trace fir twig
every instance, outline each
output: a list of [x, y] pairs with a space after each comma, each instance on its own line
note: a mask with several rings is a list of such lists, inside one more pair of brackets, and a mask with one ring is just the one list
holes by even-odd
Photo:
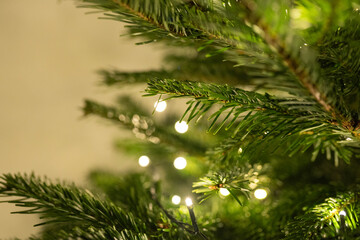
[[123, 106], [127, 107], [128, 109], [123, 110], [116, 107], [108, 106], [101, 104], [91, 100], [86, 100], [83, 109], [85, 115], [96, 115], [105, 119], [110, 120], [115, 123], [119, 124], [131, 130], [135, 133], [135, 136], [141, 139], [145, 139], [153, 143], [161, 143], [169, 145], [174, 147], [182, 151], [188, 152], [196, 155], [200, 155], [206, 151], [206, 147], [200, 142], [193, 139], [185, 139], [177, 134], [168, 131], [165, 127], [155, 124], [153, 120], [143, 112], [144, 115], [139, 115], [134, 112], [142, 112], [137, 108], [138, 111], [133, 112], [133, 109], [128, 108], [134, 107], [128, 100], [128, 104], [123, 104]]
[[116, 238], [120, 236], [122, 231], [127, 230], [137, 233], [144, 233], [149, 231], [140, 219], [136, 218], [130, 213], [124, 211], [110, 202], [100, 201], [89, 193], [74, 187], [65, 187], [59, 184], [51, 184], [48, 180], [35, 177], [35, 175], [6, 174], [1, 176], [0, 189], [0, 197], [16, 197], [16, 200], [7, 200], [5, 202], [14, 203], [18, 206], [27, 208], [26, 210], [18, 211], [14, 213], [31, 214], [40, 214], [45, 221], [36, 225], [37, 226], [47, 224], [51, 224], [65, 222], [73, 222], [73, 227], [77, 226], [85, 230], [91, 226], [99, 231], [103, 231], [105, 236], [109, 238]]
[[272, 34], [270, 28], [266, 23], [262, 21], [261, 17], [256, 13], [257, 9], [255, 2], [247, 0], [240, 2], [240, 4], [243, 4], [246, 9], [247, 14], [246, 15], [247, 19], [253, 24], [259, 27], [263, 31], [264, 35], [264, 40], [271, 46], [275, 48], [278, 55], [283, 59], [284, 63], [288, 66], [291, 71], [303, 85], [325, 110], [331, 113], [334, 117], [336, 116], [335, 111], [332, 106], [328, 104], [324, 95], [322, 94], [314, 83], [309, 74], [300, 64], [297, 60], [292, 57], [286, 49], [285, 43], [279, 38], [274, 34]]

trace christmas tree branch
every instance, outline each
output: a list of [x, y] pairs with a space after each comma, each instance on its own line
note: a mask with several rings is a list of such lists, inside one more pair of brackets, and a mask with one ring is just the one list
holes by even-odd
[[[245, 67], [242, 68], [238, 67], [234, 68], [234, 62], [224, 61], [224, 54], [217, 53], [211, 57], [206, 56], [207, 53], [200, 52], [193, 50], [194, 51], [190, 51], [183, 54], [176, 54], [170, 53], [165, 57], [163, 62], [166, 63], [167, 68], [165, 69], [135, 72], [120, 71], [115, 69], [105, 69], [98, 71], [102, 83], [108, 86], [123, 86], [127, 84], [147, 83], [149, 79], [157, 78], [162, 79], [168, 79], [187, 80], [203, 82], [224, 84], [225, 83], [230, 85], [245, 84], [251, 85], [255, 88], [257, 84], [251, 82], [252, 78], [262, 79], [269, 76], [255, 68]], [[293, 86], [288, 86], [293, 89], [297, 89]], [[278, 74], [274, 70], [272, 74]]]
[[[358, 228], [359, 222], [358, 215], [360, 212], [359, 195], [359, 192], [340, 194], [334, 198], [329, 198], [325, 199], [324, 203], [319, 204], [308, 210], [307, 213], [302, 216], [298, 217], [293, 221], [288, 224], [285, 231], [286, 237], [285, 239], [300, 239], [300, 236], [307, 236], [312, 239], [317, 239], [332, 238], [343, 235], [345, 228], [349, 228], [353, 233], [353, 234], [360, 231], [353, 231]], [[342, 217], [344, 217], [344, 222], [340, 222]]]
[[38, 178], [33, 175], [5, 174], [1, 176], [0, 189], [0, 197], [16, 197], [16, 199], [4, 200], [7, 202], [14, 203], [18, 206], [28, 208], [27, 210], [19, 211], [15, 213], [32, 214], [40, 214], [45, 221], [36, 225], [41, 225], [45, 224], [67, 222], [71, 221], [73, 225], [85, 229], [92, 227], [98, 231], [103, 231], [105, 236], [109, 238], [119, 237], [122, 231], [126, 229], [135, 233], [144, 233], [148, 231], [140, 219], [134, 218], [132, 214], [123, 210], [109, 202], [100, 201], [89, 193], [74, 187], [65, 187], [59, 184], [55, 184], [51, 183], [45, 179]]
[[[77, 227], [72, 226], [72, 228], [68, 229], [61, 229], [62, 226], [56, 225], [56, 227], [48, 229], [43, 230], [40, 236], [33, 236], [28, 240], [43, 240], [66, 239], [75, 239], [98, 240], [107, 240], [110, 238], [101, 230], [89, 227], [88, 229], [84, 229]], [[140, 233], [135, 233], [131, 231], [123, 230], [113, 238], [121, 240], [147, 240], [148, 238], [146, 234]]]
[[173, 73], [168, 71], [162, 70], [155, 71], [153, 70], [141, 72], [124, 72], [116, 70], [102, 70], [97, 72], [101, 76], [102, 80], [102, 84], [103, 83], [108, 86], [112, 86], [114, 85], [118, 86], [122, 86], [130, 84], [145, 83], [150, 79], [153, 78], [164, 78], [172, 77]]
[[[182, 36], [186, 36], [186, 32], [184, 31], [176, 31], [170, 28], [169, 27], [167, 24], [162, 24], [157, 20], [158, 16], [152, 17], [147, 16], [143, 13], [137, 10], [130, 5], [132, 1], [111, 0], [116, 3], [121, 7], [125, 9], [129, 12], [137, 16], [145, 21], [150, 23], [158, 28], [168, 31], [169, 31], [174, 34], [176, 34]], [[160, 0], [157, 4], [161, 4]], [[145, 8], [144, 8], [144, 10], [150, 10]], [[165, 5], [161, 6], [163, 8], [164, 6]], [[149, 0], [145, 0], [147, 1]]]
[[248, 198], [250, 190], [249, 187], [249, 183], [253, 182], [256, 178], [257, 174], [254, 175], [253, 169], [247, 164], [243, 164], [243, 168], [234, 168], [230, 170], [225, 168], [221, 169], [217, 169], [217, 172], [212, 172], [208, 173], [205, 177], [200, 178], [200, 181], [193, 183], [193, 192], [203, 195], [200, 198], [200, 203], [208, 199], [212, 196], [219, 193], [223, 189], [227, 189], [237, 203], [241, 206], [243, 206], [243, 204], [238, 197], [238, 193], [242, 194]]
[[340, 0], [331, 0], [330, 3], [330, 13], [322, 27], [320, 34], [320, 38], [318, 39], [317, 44], [321, 44], [323, 41], [326, 34], [328, 34], [329, 30], [332, 28], [337, 16], [338, 12], [338, 5], [340, 4]]
[[257, 26], [263, 31], [264, 40], [271, 46], [276, 50], [277, 54], [281, 57], [285, 64], [290, 70], [297, 78], [302, 84], [324, 109], [329, 112], [332, 116], [336, 117], [337, 115], [334, 110], [332, 106], [327, 103], [326, 98], [319, 90], [313, 81], [310, 75], [307, 71], [298, 61], [297, 59], [293, 58], [291, 54], [287, 51], [286, 47], [285, 42], [278, 37], [274, 34], [273, 35], [270, 28], [257, 13], [257, 8], [256, 3], [252, 1], [247, 0], [240, 3], [245, 6], [246, 12], [246, 17], [248, 21]]
[[[149, 95], [162, 94], [167, 94], [171, 97], [190, 97], [194, 99], [188, 102], [189, 106], [182, 117], [188, 116], [188, 121], [196, 118], [199, 119], [214, 106], [218, 103], [221, 107], [208, 118], [212, 120], [209, 129], [216, 133], [221, 129], [229, 130], [231, 127], [235, 126], [232, 132], [232, 137], [236, 137], [236, 141], [225, 141], [224, 146], [218, 147], [222, 150], [217, 162], [228, 158], [226, 152], [230, 153], [238, 150], [238, 142], [242, 142], [244, 147], [245, 152], [244, 156], [250, 156], [254, 158], [262, 152], [257, 150], [264, 148], [268, 150], [274, 146], [273, 152], [280, 146], [288, 145], [286, 151], [289, 155], [293, 155], [300, 151], [304, 152], [308, 148], [313, 145], [315, 146], [314, 153], [314, 159], [320, 150], [326, 149], [330, 152], [334, 151], [334, 155], [335, 163], [338, 164], [338, 156], [348, 162], [352, 156], [351, 151], [343, 146], [351, 142], [345, 141], [348, 134], [347, 130], [333, 124], [326, 114], [312, 102], [305, 102], [292, 99], [283, 99], [273, 98], [266, 94], [264, 95], [226, 86], [184, 81], [180, 82], [173, 80], [168, 80], [153, 80], [149, 81], [149, 86], [146, 91]], [[248, 143], [243, 141], [247, 138], [251, 137]], [[226, 114], [223, 118], [219, 116]], [[214, 127], [217, 122], [218, 126]], [[329, 158], [332, 158], [330, 153]]]
[[258, 8], [255, 2], [250, 0], [240, 2], [246, 10], [246, 17], [249, 22], [261, 29], [265, 42], [272, 46], [288, 68], [293, 74], [316, 100], [333, 118], [334, 124], [341, 124], [343, 128], [353, 131], [355, 129], [359, 129], [360, 123], [358, 119], [358, 114], [354, 115], [345, 115], [346, 113], [339, 111], [338, 106], [332, 105], [327, 97], [330, 94], [325, 95], [324, 92], [320, 91], [319, 70], [314, 71], [310, 69], [314, 67], [309, 65], [305, 66], [299, 59], [299, 53], [294, 54], [289, 51], [286, 43], [275, 34], [272, 31], [269, 25], [265, 23], [258, 13]]
[[[224, 22], [225, 16], [233, 14], [230, 7], [223, 7], [218, 16], [215, 13], [214, 8], [205, 5], [202, 7], [198, 6], [194, 7], [190, 4], [186, 4], [179, 2], [173, 3], [169, 1], [151, 3], [147, 1], [141, 3], [137, 0], [129, 1], [113, 1], [126, 12], [121, 12], [109, 3], [97, 0], [85, 0], [85, 2], [89, 2], [121, 15], [113, 18], [126, 22], [132, 23], [132, 30], [135, 35], [140, 34], [146, 34], [150, 41], [157, 39], [155, 32], [162, 30], [163, 32], [159, 34], [164, 38], [169, 38], [166, 31], [170, 31], [170, 35], [182, 33], [186, 39], [190, 39], [190, 35], [194, 39], [220, 39], [213, 47], [227, 50], [225, 45], [231, 45], [234, 51], [238, 51], [240, 43], [242, 51], [241, 55], [259, 59], [263, 61], [275, 62], [271, 60], [269, 55], [259, 54], [259, 49], [266, 49], [266, 44], [260, 48], [261, 42], [255, 40], [258, 49], [251, 49], [256, 44], [245, 44], [250, 39], [258, 39], [257, 34], [246, 29], [246, 21], [251, 23], [261, 29], [263, 39], [278, 55], [292, 73], [322, 107], [332, 116], [334, 124], [338, 122], [345, 128], [351, 130], [356, 129], [359, 121], [354, 120], [347, 120], [330, 102], [327, 97], [319, 88], [318, 70], [314, 71], [310, 69], [315, 64], [308, 64], [305, 66], [298, 57], [299, 53], [290, 51], [284, 41], [272, 32], [268, 24], [263, 21], [254, 2], [250, 1], [244, 1], [240, 4], [245, 8], [245, 23], [230, 19]], [[217, 33], [210, 28], [217, 29], [225, 29]], [[149, 27], [139, 27], [147, 22]], [[238, 39], [235, 35], [239, 36], [240, 32], [244, 35]], [[241, 32], [237, 31], [234, 26], [241, 28]], [[179, 4], [179, 8], [174, 9], [175, 4]], [[228, 40], [232, 41], [236, 40], [236, 43], [228, 43]], [[166, 18], [163, 16], [173, 16]], [[126, 13], [130, 11], [130, 15]]]
[[[206, 150], [205, 146], [201, 143], [193, 139], [186, 139], [179, 135], [168, 131], [167, 129], [155, 124], [148, 116], [142, 116], [132, 112], [130, 109], [124, 110], [120, 110], [119, 108], [107, 106], [90, 100], [86, 100], [85, 105], [83, 109], [85, 116], [90, 115], [96, 115], [105, 119], [110, 120], [115, 123], [119, 124], [133, 131], [136, 137], [141, 139], [145, 139], [153, 143], [161, 143], [169, 145], [174, 147], [181, 151], [184, 151], [196, 155], [202, 155]], [[124, 104], [122, 105], [128, 107], [132, 105]]]
[[[121, 206], [129, 211], [134, 212], [134, 216], [144, 219], [144, 223], [149, 226], [153, 225], [157, 225], [158, 228], [171, 229], [173, 235], [182, 234], [179, 232], [185, 232], [191, 236], [199, 234], [193, 230], [191, 225], [187, 223], [178, 220], [164, 207], [160, 201], [161, 196], [160, 193], [160, 187], [159, 182], [153, 182], [150, 178], [145, 175], [137, 174], [130, 174], [124, 177], [120, 177], [112, 174], [98, 171], [90, 173], [90, 180], [110, 198], [115, 203]], [[123, 195], [118, 192], [130, 192], [133, 194]], [[165, 214], [166, 218], [162, 217], [162, 214]]]
[[[80, 7], [93, 8], [99, 8], [104, 10], [113, 12], [112, 14], [106, 13], [107, 18], [124, 22], [130, 24], [126, 26], [129, 30], [130, 36], [140, 36], [148, 38], [144, 43], [167, 39], [171, 39], [171, 43], [181, 43], [185, 38], [190, 39], [204, 38], [197, 30], [190, 27], [184, 22], [182, 17], [184, 8], [184, 2], [180, 1], [160, 0], [98, 0], [80, 0], [83, 2], [89, 4], [81, 4]], [[180, 6], [177, 8], [174, 6]]]
[[[286, 115], [291, 115], [299, 117], [310, 114], [326, 119], [326, 115], [311, 102], [300, 101], [293, 99], [287, 99], [275, 98], [267, 94], [262, 94], [250, 91], [246, 91], [241, 89], [232, 87], [225, 85], [210, 84], [204, 83], [185, 81], [179, 81], [168, 79], [151, 79], [148, 83], [147, 94], [144, 96], [150, 96], [162, 94], [169, 95], [169, 99], [181, 97], [189, 97], [195, 100], [189, 102], [190, 108], [185, 112], [184, 117], [189, 111], [190, 113], [190, 120], [194, 118], [194, 115], [203, 114], [214, 104], [219, 104], [223, 105], [223, 109], [219, 109], [220, 113], [227, 109], [239, 109], [240, 113], [250, 110], [261, 111], [271, 110]], [[205, 107], [195, 103], [199, 102], [209, 106]], [[217, 118], [217, 115], [216, 115], [211, 118]], [[192, 107], [194, 107], [193, 111], [190, 111]], [[234, 112], [235, 116], [237, 111]]]

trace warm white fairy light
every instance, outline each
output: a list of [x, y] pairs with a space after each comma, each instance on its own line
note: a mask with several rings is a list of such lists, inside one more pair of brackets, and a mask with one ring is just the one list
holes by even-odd
[[160, 101], [156, 101], [154, 105], [156, 111], [158, 112], [162, 112], [166, 109], [167, 105], [165, 101], [159, 100]]
[[346, 216], [346, 212], [343, 210], [342, 209], [339, 213], [340, 216]]
[[141, 156], [138, 161], [138, 162], [141, 167], [147, 167], [149, 165], [150, 161], [149, 157], [144, 155], [145, 156]]
[[174, 163], [173, 163], [175, 168], [179, 170], [181, 170], [185, 168], [187, 164], [187, 162], [185, 158], [181, 157], [177, 157], [174, 161]]
[[188, 128], [188, 124], [184, 121], [179, 122], [178, 120], [175, 124], [175, 130], [179, 133], [183, 133], [187, 132]]
[[222, 196], [228, 196], [230, 193], [228, 189], [224, 188], [220, 188], [219, 191]]
[[254, 193], [255, 198], [260, 199], [265, 199], [267, 197], [267, 193], [265, 189], [256, 189]]
[[351, 141], [352, 139], [348, 137], [347, 139], [346, 137], [346, 141]]
[[174, 195], [172, 198], [172, 203], [176, 205], [180, 204], [181, 200], [181, 197], [177, 195]]
[[185, 200], [186, 206], [191, 207], [193, 204], [192, 199], [189, 197], [188, 196]]

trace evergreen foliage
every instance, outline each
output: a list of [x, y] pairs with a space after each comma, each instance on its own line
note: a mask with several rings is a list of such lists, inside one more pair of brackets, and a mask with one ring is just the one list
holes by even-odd
[[[89, 191], [62, 183], [52, 183], [46, 179], [24, 174], [5, 174], [1, 176], [0, 195], [6, 201], [26, 209], [16, 213], [41, 215], [42, 233], [30, 239], [360, 239], [359, 223], [360, 209], [359, 185], [360, 181], [360, 3], [356, 0], [275, 0], [78, 0], [79, 6], [104, 11], [104, 18], [127, 23], [128, 36], [139, 39], [139, 44], [158, 42], [169, 49], [164, 59], [167, 64], [163, 69], [140, 72], [125, 72], [114, 69], [99, 71], [103, 84], [110, 87], [130, 87], [134, 84], [144, 85], [145, 97], [156, 96], [169, 104], [179, 98], [188, 98], [186, 110], [176, 115], [168, 114], [165, 120], [153, 120], [151, 111], [147, 111], [128, 97], [120, 97], [112, 107], [87, 99], [83, 109], [85, 116], [94, 115], [134, 132], [135, 139], [119, 139], [116, 144], [117, 148], [137, 157], [147, 155], [151, 160], [150, 166], [143, 171], [122, 176], [114, 172], [94, 171], [89, 176], [94, 197]], [[194, 205], [186, 208], [182, 202], [179, 207], [171, 202], [171, 197], [176, 194], [183, 196], [189, 195], [192, 187]], [[179, 154], [187, 158], [189, 164], [181, 171], [173, 168], [172, 162]], [[188, 133], [181, 135], [172, 129], [177, 120], [191, 124]], [[267, 196], [258, 196], [256, 190], [266, 191]]]

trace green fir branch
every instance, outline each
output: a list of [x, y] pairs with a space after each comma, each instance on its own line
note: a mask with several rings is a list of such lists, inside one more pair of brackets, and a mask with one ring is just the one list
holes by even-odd
[[143, 1], [137, 0], [81, 0], [82, 3], [79, 3], [79, 7], [100, 9], [106, 12], [104, 18], [123, 22], [127, 24], [126, 28], [127, 28], [130, 36], [141, 37], [147, 39], [139, 44], [146, 43], [162, 40], [170, 40], [174, 43], [181, 43], [186, 39], [202, 39], [206, 37], [200, 32], [192, 28], [183, 20], [183, 16], [186, 15], [186, 7], [183, 1], [177, 0], [147, 0]]
[[248, 21], [259, 28], [262, 32], [264, 40], [271, 46], [273, 47], [278, 55], [283, 61], [288, 68], [294, 75], [317, 101], [325, 110], [331, 113], [335, 114], [333, 107], [328, 104], [324, 94], [320, 92], [317, 85], [318, 81], [316, 75], [315, 76], [317, 70], [313, 67], [317, 66], [314, 61], [310, 62], [312, 64], [305, 66], [303, 62], [299, 62], [298, 57], [295, 57], [300, 55], [300, 49], [296, 50], [296, 48], [286, 45], [285, 41], [280, 38], [277, 35], [273, 34], [272, 30], [269, 25], [265, 22], [263, 20], [259, 13], [259, 9], [257, 5], [254, 1], [242, 1], [241, 3], [245, 9], [246, 13], [246, 17]]
[[102, 83], [108, 86], [112, 86], [114, 85], [119, 86], [123, 86], [127, 85], [132, 84], [146, 83], [149, 79], [154, 78], [172, 77], [173, 75], [171, 72], [163, 70], [156, 71], [150, 70], [152, 71], [138, 72], [124, 72], [116, 70], [102, 70], [97, 72], [100, 75], [102, 79]]
[[[229, 157], [223, 153], [232, 152], [237, 152], [239, 148], [239, 143], [242, 142], [245, 152], [244, 156], [251, 156], [255, 159], [260, 152], [259, 149], [267, 149], [271, 152], [282, 146], [287, 146], [285, 153], [291, 156], [299, 152], [305, 152], [309, 147], [314, 146], [314, 151], [313, 159], [315, 159], [319, 152], [327, 151], [334, 152], [333, 156], [328, 154], [328, 159], [333, 158], [337, 165], [340, 157], [349, 163], [352, 155], [351, 151], [346, 146], [352, 141], [347, 141], [349, 134], [348, 130], [336, 125], [332, 123], [331, 117], [325, 112], [312, 102], [306, 102], [293, 99], [280, 99], [274, 98], [267, 94], [264, 95], [226, 86], [193, 82], [180, 82], [173, 80], [150, 80], [147, 90], [148, 95], [163, 94], [167, 94], [171, 97], [190, 97], [194, 99], [188, 102], [189, 106], [182, 117], [188, 116], [188, 121], [196, 118], [198, 120], [216, 104], [222, 106], [208, 118], [211, 122], [209, 129], [215, 133], [224, 128], [227, 130], [232, 129], [232, 137], [236, 137], [236, 141], [228, 140], [220, 148], [221, 160]], [[247, 143], [242, 141], [252, 136], [251, 140]], [[226, 116], [220, 119], [221, 114]]]
[[[346, 230], [359, 234], [358, 228], [359, 222], [358, 215], [360, 214], [359, 193], [355, 192], [356, 193], [350, 193], [340, 194], [335, 198], [329, 198], [325, 199], [324, 203], [319, 204], [308, 210], [306, 214], [298, 217], [293, 221], [289, 223], [285, 230], [286, 239], [303, 239], [304, 236], [308, 239], [329, 239], [337, 237], [346, 237]], [[343, 224], [341, 221], [341, 215], [345, 215]]]
[[[70, 229], [64, 230], [60, 228], [54, 228], [50, 231], [42, 232], [41, 236], [32, 238], [34, 240], [44, 240], [65, 239], [75, 239], [98, 240], [105, 240], [109, 239], [104, 232], [98, 229], [89, 228], [85, 230], [77, 227]], [[145, 235], [147, 234], [139, 233], [135, 233], [131, 231], [123, 230], [119, 234], [115, 239], [122, 240], [145, 240], [149, 238]]]
[[[316, 49], [313, 48], [306, 43], [303, 44], [306, 46], [301, 46], [300, 42], [296, 40], [290, 31], [283, 37], [278, 35], [271, 29], [271, 25], [262, 18], [263, 15], [257, 6], [256, 1], [250, 1], [242, 1], [241, 3], [247, 12], [246, 17], [250, 23], [259, 28], [264, 39], [275, 51], [277, 55], [281, 58], [284, 64], [301, 83], [321, 106], [333, 116], [334, 120], [340, 124], [345, 128], [349, 130], [358, 129], [358, 115], [350, 115], [343, 112], [338, 108], [336, 94], [339, 88], [332, 88], [328, 86], [328, 82], [324, 78], [327, 76], [322, 76], [320, 67], [316, 60]], [[333, 91], [329, 93], [328, 89], [332, 89]], [[285, 40], [285, 37], [292, 40]], [[270, 9], [265, 7], [264, 9]]]
[[[179, 150], [197, 155], [201, 155], [206, 151], [206, 147], [200, 142], [193, 139], [186, 139], [175, 132], [171, 132], [167, 129], [155, 124], [151, 118], [147, 116], [143, 116], [124, 110], [114, 107], [107, 106], [90, 100], [86, 100], [83, 109], [85, 116], [91, 115], [95, 115], [111, 121], [124, 127], [130, 130], [134, 133], [137, 138], [149, 141], [156, 144], [160, 143], [172, 146]], [[123, 106], [129, 107], [126, 103]]]
[[247, 169], [233, 169], [225, 171], [211, 172], [207, 176], [200, 178], [200, 181], [193, 183], [193, 193], [201, 194], [200, 199], [200, 203], [201, 203], [213, 196], [219, 194], [219, 192], [222, 188], [227, 189], [239, 205], [243, 207], [243, 204], [239, 198], [237, 193], [240, 193], [249, 199], [249, 184], [256, 179], [257, 174], [254, 174], [254, 170], [248, 166]]
[[334, 32], [329, 33], [325, 36], [320, 48], [319, 61], [322, 67], [323, 74], [328, 80], [328, 94], [337, 97], [332, 99], [334, 104], [344, 115], [349, 123], [348, 129], [359, 130], [360, 112], [359, 98], [360, 86], [360, 80], [359, 76], [360, 72], [360, 59], [359, 40], [360, 16], [359, 12], [353, 11], [350, 18], [346, 22], [344, 26], [340, 27]]
[[65, 187], [60, 184], [55, 184], [51, 183], [46, 179], [42, 179], [33, 175], [5, 174], [1, 177], [0, 194], [1, 197], [11, 197], [13, 198], [5, 201], [28, 209], [15, 212], [13, 213], [30, 214], [40, 214], [44, 221], [35, 226], [47, 224], [51, 224], [67, 222], [72, 222], [73, 225], [86, 230], [91, 227], [98, 231], [102, 231], [107, 238], [118, 238], [123, 230], [127, 230], [136, 233], [145, 233], [149, 231], [140, 219], [136, 218], [130, 213], [124, 211], [110, 202], [101, 201], [89, 193], [74, 187]]
[[[122, 207], [122, 209], [133, 212], [135, 217], [141, 218], [148, 227], [157, 226], [159, 239], [171, 237], [178, 239], [191, 239], [197, 235], [198, 233], [193, 230], [190, 224], [177, 220], [173, 215], [174, 209], [166, 209], [161, 202], [160, 183], [152, 181], [149, 177], [143, 174], [129, 174], [124, 177], [120, 177], [113, 174], [99, 171], [95, 171], [90, 174], [90, 181], [113, 202]], [[126, 194], [118, 194], [120, 193], [128, 193]]]

